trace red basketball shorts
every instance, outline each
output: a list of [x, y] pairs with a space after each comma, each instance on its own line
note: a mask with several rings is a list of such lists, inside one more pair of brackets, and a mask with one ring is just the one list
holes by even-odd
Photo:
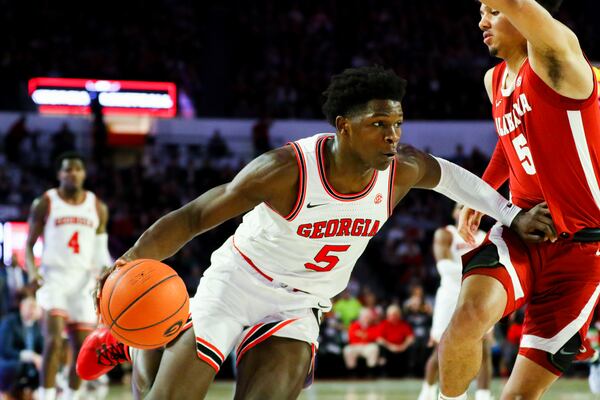
[[463, 256], [463, 279], [474, 274], [486, 275], [498, 279], [507, 291], [507, 301], [504, 316], [508, 315], [527, 303], [522, 337], [520, 345], [520, 353], [557, 374], [563, 372], [561, 368], [546, 362], [547, 355], [540, 352], [550, 353], [550, 358], [560, 351], [566, 352], [562, 347], [579, 333], [580, 342], [573, 354], [575, 359], [585, 359], [593, 354], [586, 337], [587, 332], [600, 292], [600, 243], [596, 242], [583, 243], [566, 240], [560, 240], [554, 243], [526, 244], [516, 234], [506, 227], [496, 224], [490, 231], [482, 245]]

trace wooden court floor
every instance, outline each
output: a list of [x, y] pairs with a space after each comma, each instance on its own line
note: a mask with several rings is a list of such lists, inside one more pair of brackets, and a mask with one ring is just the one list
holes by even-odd
[[[301, 400], [416, 400], [421, 386], [421, 381], [413, 379], [397, 380], [349, 381], [340, 380], [336, 381], [317, 381], [310, 390], [305, 390], [300, 397]], [[587, 380], [581, 379], [560, 379], [542, 399], [547, 400], [600, 400], [600, 396], [592, 395], [589, 391]], [[210, 389], [207, 399], [212, 400], [232, 399], [234, 387], [233, 382], [216, 381]], [[131, 400], [132, 396], [124, 386], [112, 386], [108, 399], [113, 400]], [[503, 380], [494, 380], [492, 389], [497, 400], [503, 384]]]

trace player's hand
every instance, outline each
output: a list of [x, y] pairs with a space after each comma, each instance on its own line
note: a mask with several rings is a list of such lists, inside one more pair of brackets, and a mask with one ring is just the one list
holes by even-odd
[[40, 288], [43, 283], [43, 279], [38, 270], [36, 269], [35, 271], [31, 272], [28, 273], [28, 286], [35, 291]]
[[537, 243], [543, 242], [549, 240], [553, 242], [557, 240], [557, 234], [546, 202], [543, 202], [526, 211], [522, 211], [516, 216], [511, 225], [511, 228], [524, 240], [528, 242]]
[[111, 267], [105, 268], [98, 278], [95, 290], [93, 295], [95, 300], [96, 312], [100, 315], [100, 300], [103, 286], [106, 280], [114, 270], [123, 266], [128, 262], [124, 259], [119, 257]]
[[476, 236], [482, 218], [484, 214], [480, 212], [465, 206], [461, 209], [459, 217], [458, 228], [458, 232], [461, 237], [469, 244], [473, 246], [477, 245]]

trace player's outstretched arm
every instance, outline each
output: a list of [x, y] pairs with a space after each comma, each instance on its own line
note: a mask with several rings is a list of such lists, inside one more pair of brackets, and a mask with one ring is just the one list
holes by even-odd
[[33, 201], [28, 218], [28, 224], [29, 228], [25, 251], [25, 261], [30, 284], [37, 285], [41, 284], [42, 279], [35, 264], [33, 248], [37, 240], [43, 233], [45, 221], [49, 206], [49, 202], [47, 196], [41, 196]]
[[560, 94], [575, 99], [584, 99], [589, 97], [593, 89], [593, 75], [589, 64], [583, 54], [577, 37], [573, 31], [556, 19], [545, 9], [534, 0], [481, 0], [484, 6], [489, 8], [486, 12], [499, 12], [505, 15], [514, 27], [527, 39], [529, 61], [533, 69], [541, 78], [547, 84]]
[[400, 151], [398, 156], [397, 173], [400, 178], [395, 182], [396, 186], [400, 186], [398, 192], [406, 192], [406, 183], [412, 180], [410, 187], [432, 189], [466, 206], [485, 213], [503, 224], [515, 230], [523, 239], [535, 242], [547, 240], [556, 240], [556, 233], [550, 217], [545, 211], [535, 208], [526, 212], [511, 203], [490, 186], [475, 175], [460, 166], [409, 147], [405, 146]]
[[278, 198], [282, 197], [296, 189], [298, 177], [298, 169], [295, 156], [290, 145], [266, 153], [255, 159], [239, 172], [231, 182], [215, 187], [184, 206], [163, 216], [142, 234], [133, 247], [121, 257], [121, 262], [141, 258], [150, 258], [160, 260], [170, 257], [194, 237], [250, 210], [262, 202], [277, 203]]

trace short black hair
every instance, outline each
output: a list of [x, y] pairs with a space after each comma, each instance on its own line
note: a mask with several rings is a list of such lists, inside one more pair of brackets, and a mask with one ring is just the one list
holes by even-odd
[[337, 116], [345, 116], [354, 111], [359, 107], [363, 106], [371, 100], [380, 99], [401, 101], [405, 94], [407, 82], [389, 69], [387, 70], [380, 66], [366, 66], [368, 67], [352, 68], [346, 69], [340, 74], [333, 76], [328, 87], [323, 93], [325, 99], [322, 110], [327, 120], [331, 125], [335, 126], [335, 121]]
[[536, 0], [539, 4], [543, 6], [546, 10], [552, 14], [555, 14], [559, 9], [563, 1], [564, 0]]
[[64, 160], [79, 160], [83, 164], [84, 170], [86, 167], [86, 162], [83, 156], [79, 153], [75, 151], [69, 151], [61, 153], [55, 160], [55, 165], [56, 171], [60, 171], [61, 167], [62, 169], [62, 164]]

